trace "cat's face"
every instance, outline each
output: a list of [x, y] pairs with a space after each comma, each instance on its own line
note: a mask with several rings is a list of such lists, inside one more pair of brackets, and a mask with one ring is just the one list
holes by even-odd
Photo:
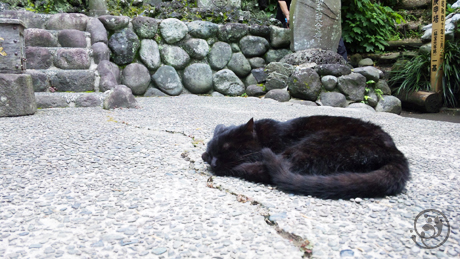
[[216, 126], [213, 137], [209, 143], [208, 143], [206, 152], [202, 154], [202, 159], [210, 165], [214, 173], [218, 174], [227, 174], [235, 167], [242, 163], [247, 162], [250, 160], [254, 153], [259, 151], [260, 149], [254, 129], [254, 123], [252, 118], [247, 124], [239, 126], [232, 126], [226, 127], [223, 125]]

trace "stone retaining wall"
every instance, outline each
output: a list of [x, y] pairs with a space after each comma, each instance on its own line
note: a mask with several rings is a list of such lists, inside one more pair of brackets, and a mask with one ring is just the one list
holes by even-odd
[[[28, 28], [25, 33], [26, 37], [28, 73], [33, 76], [35, 91], [106, 91], [119, 84], [125, 84], [137, 95], [144, 95], [149, 87], [154, 87], [169, 95], [177, 95], [186, 92], [200, 94], [211, 93], [219, 82], [228, 80], [242, 88], [256, 81], [251, 74], [252, 69], [262, 67], [271, 62], [277, 61], [290, 52], [289, 48], [290, 40], [289, 31], [275, 26], [249, 26], [245, 24], [228, 24], [220, 25], [203, 21], [183, 22], [174, 18], [162, 20], [145, 17], [102, 16], [98, 18], [88, 17], [82, 14], [65, 14], [45, 15], [22, 11], [4, 11], [0, 16], [18, 18], [23, 20]], [[223, 93], [230, 95], [241, 95], [245, 90]], [[98, 64], [102, 65], [95, 73]]]

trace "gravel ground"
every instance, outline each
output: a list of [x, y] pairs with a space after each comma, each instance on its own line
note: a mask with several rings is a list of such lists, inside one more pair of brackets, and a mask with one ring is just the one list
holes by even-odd
[[[363, 110], [305, 106], [293, 103], [282, 103], [254, 98], [218, 98], [185, 95], [177, 97], [151, 98], [138, 98], [141, 109], [120, 109], [108, 111], [98, 108], [63, 108], [39, 110], [34, 116], [5, 118], [0, 118], [0, 258], [243, 258], [301, 258], [306, 250], [313, 249], [312, 258], [460, 258], [460, 235], [459, 231], [460, 209], [460, 124], [405, 118], [393, 114], [368, 112]], [[235, 178], [215, 177], [209, 183], [210, 173], [200, 157], [216, 125], [222, 123], [227, 125], [244, 123], [252, 117], [256, 119], [267, 118], [282, 120], [317, 114], [358, 117], [379, 124], [392, 135], [398, 147], [408, 157], [413, 178], [402, 195], [377, 199], [324, 200], [281, 192], [270, 186], [246, 182]], [[436, 249], [421, 249], [410, 239], [416, 214], [426, 209], [436, 209], [443, 212], [450, 222], [451, 230], [448, 241]], [[305, 249], [298, 248], [309, 243]]]

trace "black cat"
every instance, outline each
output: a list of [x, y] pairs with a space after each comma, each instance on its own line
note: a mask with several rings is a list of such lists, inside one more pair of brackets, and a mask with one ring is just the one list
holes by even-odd
[[406, 158], [396, 147], [391, 137], [378, 126], [358, 119], [343, 117], [323, 116], [299, 117], [282, 123], [268, 118], [256, 121], [251, 120], [243, 125], [226, 127], [220, 124], [215, 128], [214, 135], [208, 144], [206, 152], [202, 156], [203, 160], [210, 164], [214, 174], [220, 176], [235, 176], [251, 181], [276, 185], [280, 189], [287, 192], [313, 196], [328, 199], [347, 199], [357, 197], [379, 197], [401, 193], [406, 183], [411, 178]]

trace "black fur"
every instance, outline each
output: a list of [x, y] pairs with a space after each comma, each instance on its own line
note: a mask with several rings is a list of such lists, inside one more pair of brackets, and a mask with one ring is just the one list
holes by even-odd
[[292, 193], [315, 196], [320, 198], [339, 199], [347, 199], [357, 197], [379, 197], [398, 194], [402, 191], [406, 183], [411, 178], [406, 158], [396, 147], [391, 137], [378, 126], [358, 119], [343, 117], [323, 116], [299, 117], [285, 122], [266, 119], [255, 121], [251, 120], [244, 125], [227, 127], [219, 124], [215, 129], [213, 138], [208, 144], [206, 152], [202, 156], [203, 160], [210, 164], [214, 174], [220, 176], [235, 176], [251, 181], [276, 185], [279, 189]]

